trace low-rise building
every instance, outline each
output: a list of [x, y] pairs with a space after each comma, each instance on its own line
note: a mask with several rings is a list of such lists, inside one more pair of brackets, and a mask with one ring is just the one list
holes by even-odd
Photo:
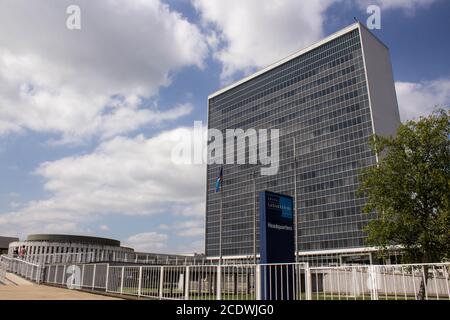
[[19, 241], [19, 238], [13, 237], [8, 237], [0, 236], [0, 254], [4, 254], [8, 253], [9, 244], [12, 242], [16, 242]]
[[119, 240], [87, 236], [52, 234], [34, 234], [28, 236], [26, 241], [15, 241], [10, 243], [8, 253], [11, 256], [24, 256], [28, 261], [41, 262], [67, 262], [71, 261], [82, 262], [115, 261], [119, 261], [125, 258], [127, 254], [134, 254], [133, 248], [122, 247]]

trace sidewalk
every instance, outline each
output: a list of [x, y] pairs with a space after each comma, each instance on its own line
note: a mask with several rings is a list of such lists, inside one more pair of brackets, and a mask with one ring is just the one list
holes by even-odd
[[42, 285], [29, 284], [27, 285], [0, 285], [0, 300], [121, 300], [116, 298], [93, 294], [72, 290]]
[[27, 280], [12, 273], [6, 273], [5, 281], [7, 284], [10, 283], [14, 285], [23, 285], [27, 286], [29, 285], [33, 285], [33, 283]]

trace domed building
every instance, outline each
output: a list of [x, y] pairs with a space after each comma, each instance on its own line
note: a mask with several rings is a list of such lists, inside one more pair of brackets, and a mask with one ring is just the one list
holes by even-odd
[[125, 261], [134, 257], [134, 251], [132, 248], [122, 247], [120, 241], [111, 239], [87, 236], [73, 235], [49, 234], [33, 234], [28, 236], [26, 241], [14, 241], [9, 244], [8, 255], [25, 258], [27, 261], [41, 263], [89, 262], [110, 261]]
[[206, 263], [204, 254], [185, 255], [137, 252], [132, 248], [121, 246], [120, 241], [112, 239], [88, 236], [74, 235], [50, 234], [32, 234], [24, 241], [17, 240], [9, 243], [8, 254], [11, 257], [21, 258], [32, 263], [47, 264], [81, 263], [104, 262], [118, 262], [130, 264], [171, 265], [202, 264]]

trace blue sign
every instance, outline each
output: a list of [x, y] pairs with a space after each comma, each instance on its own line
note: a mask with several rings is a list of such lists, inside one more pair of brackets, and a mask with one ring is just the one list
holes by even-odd
[[292, 276], [294, 274], [293, 269], [293, 265], [285, 265], [281, 268], [269, 264], [290, 263], [295, 262], [295, 242], [293, 204], [293, 197], [266, 191], [262, 191], [259, 196], [260, 202], [260, 250], [261, 276], [261, 298], [264, 300], [285, 298], [284, 299], [293, 299], [294, 285], [295, 281]]
[[293, 198], [290, 196], [278, 194], [264, 190], [260, 195], [260, 260], [262, 264], [279, 263], [291, 263], [295, 261], [295, 253], [293, 213]]

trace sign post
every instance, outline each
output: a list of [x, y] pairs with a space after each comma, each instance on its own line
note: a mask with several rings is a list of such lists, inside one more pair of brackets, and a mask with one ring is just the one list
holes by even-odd
[[292, 299], [293, 297], [295, 279], [292, 279], [294, 265], [272, 266], [270, 264], [295, 263], [295, 253], [293, 213], [293, 197], [266, 191], [262, 191], [260, 195], [260, 238], [261, 284], [261, 299], [265, 300], [276, 299], [282, 297]]

